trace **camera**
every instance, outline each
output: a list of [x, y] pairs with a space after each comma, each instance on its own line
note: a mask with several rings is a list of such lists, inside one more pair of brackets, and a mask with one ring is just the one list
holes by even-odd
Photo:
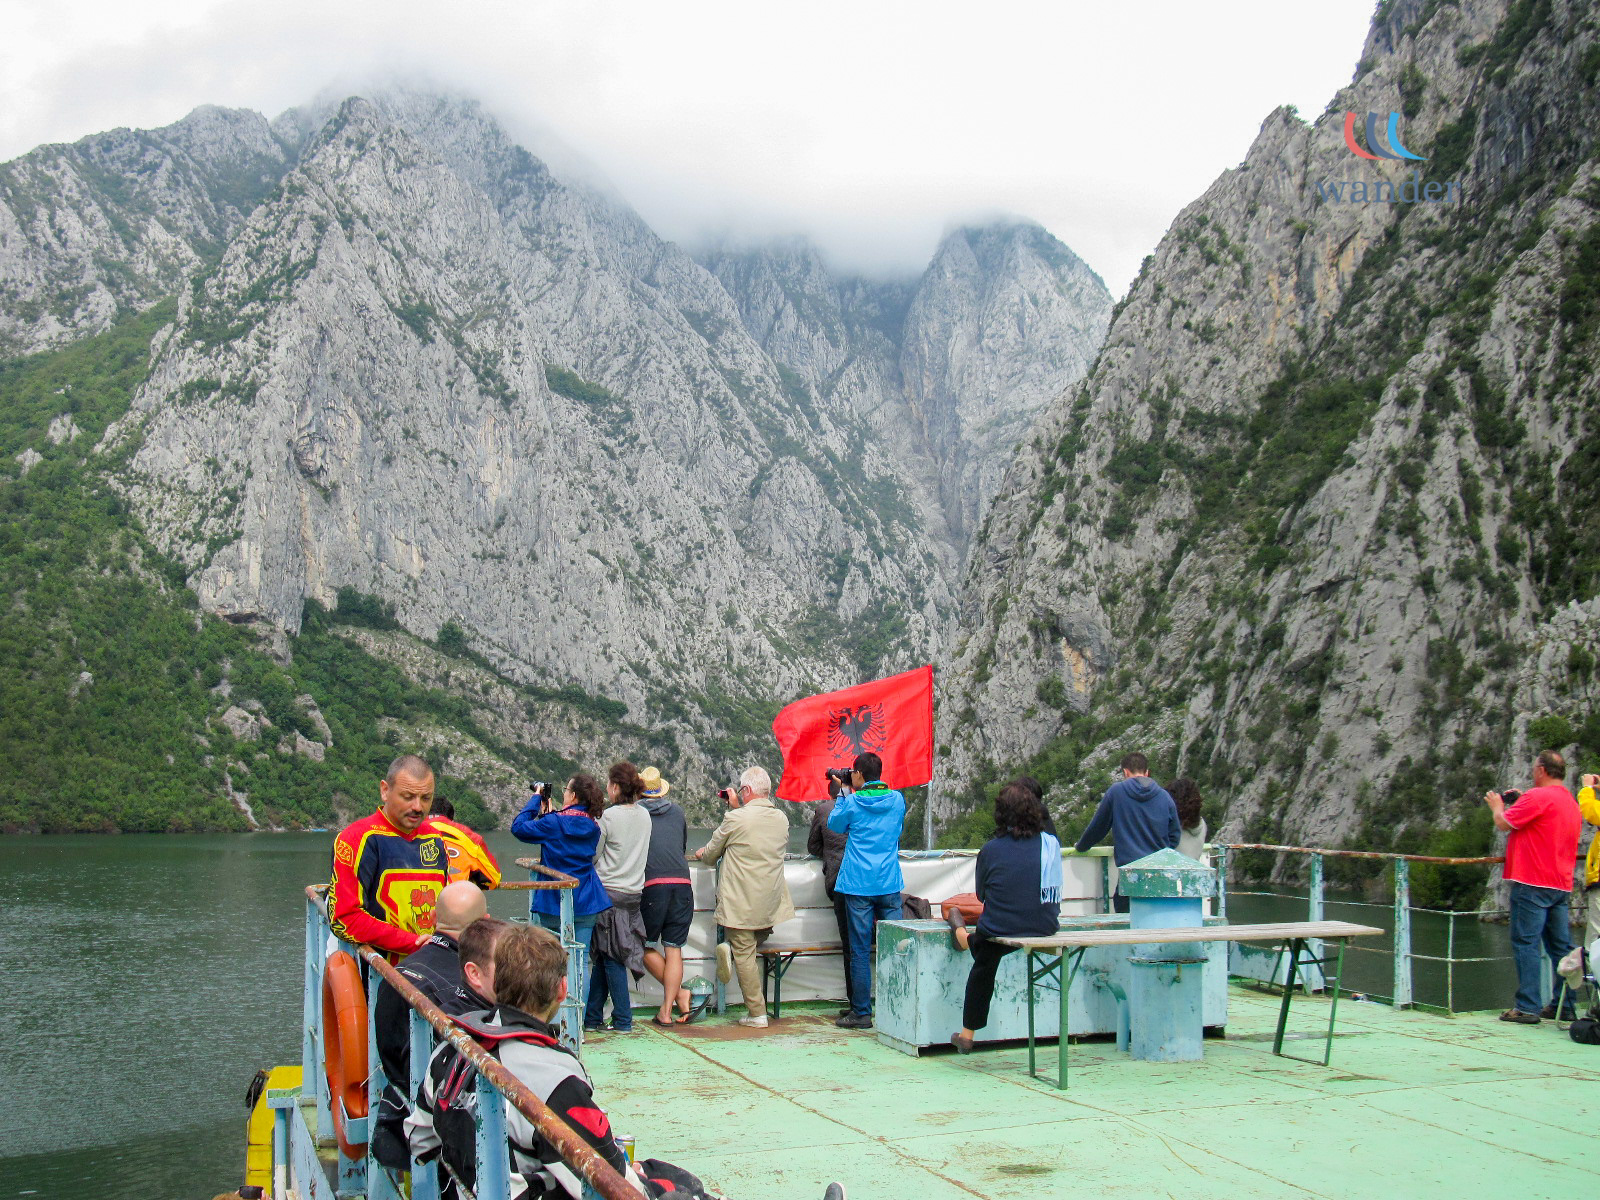
[[725, 802], [732, 802], [737, 796], [737, 787], [732, 788], [724, 788], [717, 791], [718, 798]]
[[853, 770], [849, 768], [831, 768], [824, 771], [825, 779], [837, 783], [841, 788], [848, 789], [853, 788]]
[[554, 784], [546, 781], [530, 781], [529, 786], [532, 796], [547, 804], [554, 793]]
[[1509, 807], [1513, 805], [1520, 799], [1522, 792], [1515, 789], [1507, 789], [1501, 793], [1502, 801], [1505, 807]]

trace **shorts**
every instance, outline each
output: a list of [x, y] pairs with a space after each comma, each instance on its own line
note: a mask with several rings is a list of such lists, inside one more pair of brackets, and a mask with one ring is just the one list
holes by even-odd
[[641, 896], [641, 911], [647, 943], [659, 942], [662, 946], [681, 947], [686, 944], [694, 911], [692, 885], [684, 883], [647, 884]]

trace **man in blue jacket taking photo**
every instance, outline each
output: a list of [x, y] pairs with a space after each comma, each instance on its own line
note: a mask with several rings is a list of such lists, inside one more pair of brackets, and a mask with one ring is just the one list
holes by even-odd
[[853, 765], [854, 793], [840, 795], [826, 824], [831, 831], [848, 835], [844, 856], [835, 884], [835, 892], [845, 900], [850, 930], [846, 975], [850, 1012], [836, 1020], [837, 1027], [852, 1029], [872, 1028], [871, 966], [876, 922], [901, 917], [903, 879], [898, 859], [899, 841], [907, 807], [902, 794], [881, 782], [882, 760], [876, 753], [858, 754]]
[[[1123, 757], [1120, 768], [1121, 778], [1105, 792], [1088, 826], [1075, 845], [1079, 854], [1093, 847], [1110, 832], [1113, 838], [1113, 858], [1118, 868], [1164, 848], [1176, 848], [1182, 831], [1175, 803], [1167, 791], [1149, 777], [1146, 755], [1132, 751]], [[1128, 899], [1120, 894], [1120, 883], [1113, 899], [1113, 912], [1129, 912]]]

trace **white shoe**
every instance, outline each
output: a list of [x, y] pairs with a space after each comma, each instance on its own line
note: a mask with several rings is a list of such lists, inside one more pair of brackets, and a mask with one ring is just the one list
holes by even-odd
[[716, 944], [717, 974], [718, 981], [724, 984], [729, 983], [733, 975], [733, 966], [731, 954], [731, 947], [725, 942]]
[[742, 1026], [754, 1028], [767, 1028], [769, 1024], [769, 1019], [764, 1015], [759, 1016], [748, 1016], [738, 1019], [738, 1024]]

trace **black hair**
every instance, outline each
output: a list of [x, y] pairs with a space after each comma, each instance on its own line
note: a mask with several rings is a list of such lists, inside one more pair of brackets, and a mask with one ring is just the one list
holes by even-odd
[[870, 752], [864, 752], [856, 757], [853, 764], [853, 769], [861, 773], [865, 782], [881, 781], [883, 766], [880, 755]]
[[1014, 782], [1002, 788], [995, 802], [995, 820], [998, 834], [1017, 839], [1026, 839], [1038, 835], [1045, 826], [1045, 810], [1041, 801], [1029, 788]]
[[1166, 789], [1175, 802], [1181, 827], [1185, 829], [1192, 829], [1198, 826], [1201, 817], [1202, 797], [1197, 785], [1193, 780], [1187, 777], [1182, 777], [1167, 784]]

